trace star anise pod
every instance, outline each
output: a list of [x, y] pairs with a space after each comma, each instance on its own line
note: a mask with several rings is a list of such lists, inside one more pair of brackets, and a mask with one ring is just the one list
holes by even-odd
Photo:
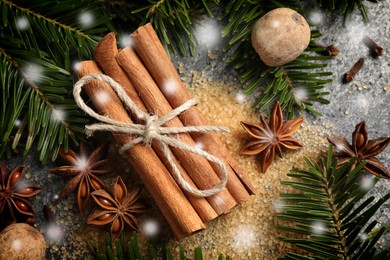
[[272, 109], [271, 114], [269, 118], [269, 122], [266, 121], [263, 115], [260, 115], [260, 124], [256, 124], [254, 123], [241, 121], [241, 125], [247, 133], [256, 139], [251, 141], [242, 147], [240, 151], [240, 154], [254, 155], [259, 153], [260, 159], [261, 172], [265, 173], [274, 159], [276, 153], [279, 157], [283, 157], [283, 149], [298, 149], [304, 147], [301, 143], [291, 136], [292, 134], [296, 132], [303, 121], [303, 117], [299, 117], [295, 119], [283, 121], [283, 116], [279, 102], [277, 102]]
[[112, 172], [112, 169], [109, 167], [107, 159], [103, 159], [107, 152], [108, 148], [108, 144], [104, 144], [95, 149], [89, 156], [85, 145], [81, 142], [80, 149], [80, 156], [71, 150], [66, 151], [60, 149], [59, 156], [67, 165], [52, 169], [49, 169], [49, 172], [59, 176], [68, 177], [74, 177], [64, 188], [59, 195], [60, 199], [71, 193], [78, 186], [77, 200], [79, 209], [82, 214], [85, 209], [89, 200], [89, 196], [92, 190], [99, 190], [104, 188], [104, 184], [97, 176], [105, 175]]
[[87, 220], [87, 224], [102, 225], [111, 224], [110, 231], [113, 240], [123, 231], [125, 223], [132, 229], [136, 231], [138, 226], [136, 217], [133, 215], [144, 212], [144, 205], [138, 201], [141, 193], [141, 189], [137, 188], [128, 191], [128, 190], [122, 179], [118, 176], [113, 183], [112, 188], [112, 193], [110, 194], [105, 190], [102, 189], [91, 193], [92, 197], [101, 209], [98, 209], [91, 213]]
[[1, 218], [5, 218], [8, 216], [12, 219], [8, 220], [4, 220], [2, 221], [19, 222], [34, 222], [35, 216], [34, 210], [30, 203], [27, 199], [34, 196], [39, 193], [43, 190], [42, 188], [32, 184], [26, 182], [22, 180], [25, 174], [26, 170], [26, 165], [21, 165], [17, 167], [11, 172], [6, 165], [1, 162], [0, 163], [0, 214]]
[[345, 137], [328, 137], [328, 141], [333, 144], [338, 151], [339, 165], [340, 166], [344, 164], [352, 158], [357, 156], [357, 160], [351, 165], [351, 169], [353, 169], [360, 163], [364, 160], [366, 163], [364, 167], [367, 171], [379, 177], [390, 179], [390, 172], [375, 156], [382, 152], [387, 146], [390, 142], [390, 137], [382, 137], [372, 140], [368, 140], [368, 133], [366, 129], [365, 121], [363, 121], [356, 125], [355, 130], [352, 135], [352, 146], [348, 143]]

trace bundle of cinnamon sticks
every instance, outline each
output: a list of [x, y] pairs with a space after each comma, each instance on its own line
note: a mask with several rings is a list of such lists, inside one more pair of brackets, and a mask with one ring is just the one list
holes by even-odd
[[[140, 144], [134, 146], [126, 151], [126, 157], [137, 172], [159, 207], [170, 226], [176, 238], [180, 239], [206, 227], [205, 223], [222, 214], [228, 213], [234, 206], [247, 200], [254, 192], [254, 188], [241, 172], [237, 164], [218, 138], [215, 133], [182, 133], [174, 136], [192, 146], [201, 143], [202, 149], [217, 157], [223, 161], [227, 167], [229, 177], [226, 187], [216, 194], [209, 197], [201, 197], [195, 196], [180, 188], [164, 153], [161, 147], [153, 141], [151, 146]], [[118, 51], [114, 33], [110, 33], [103, 38], [94, 51], [94, 61], [83, 61], [78, 72], [79, 78], [92, 73], [103, 73], [111, 77], [124, 88], [127, 94], [139, 108], [146, 112], [158, 115], [165, 115], [190, 99], [186, 89], [151, 25], [147, 24], [134, 32], [130, 35], [135, 45]], [[189, 184], [201, 190], [212, 188], [220, 182], [220, 172], [218, 166], [202, 157], [179, 148], [170, 147], [172, 154], [180, 173]], [[142, 122], [136, 115], [128, 113], [111, 87], [100, 81], [95, 80], [91, 82], [84, 88], [99, 113], [107, 115], [113, 119], [127, 123], [138, 123]], [[200, 126], [207, 124], [197, 107], [193, 107], [166, 123], [166, 127]], [[134, 139], [132, 135], [118, 134], [113, 134], [118, 144], [123, 145]], [[102, 102], [102, 92], [105, 98]]]

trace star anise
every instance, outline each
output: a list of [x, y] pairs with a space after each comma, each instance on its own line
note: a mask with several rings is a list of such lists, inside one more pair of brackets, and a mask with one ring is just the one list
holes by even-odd
[[103, 182], [96, 176], [104, 175], [112, 172], [112, 170], [107, 163], [108, 160], [102, 158], [106, 155], [108, 148], [108, 144], [104, 144], [95, 149], [89, 156], [85, 145], [81, 142], [80, 149], [80, 156], [71, 150], [66, 151], [60, 149], [59, 155], [62, 160], [67, 163], [67, 165], [52, 169], [49, 169], [49, 172], [64, 177], [74, 177], [64, 188], [60, 193], [58, 197], [62, 198], [69, 194], [78, 186], [77, 200], [79, 209], [82, 214], [85, 209], [89, 200], [89, 196], [92, 190], [101, 190], [104, 186]]
[[364, 167], [367, 171], [379, 177], [390, 179], [390, 172], [375, 156], [382, 152], [387, 146], [390, 142], [390, 137], [382, 137], [372, 140], [368, 140], [368, 133], [366, 129], [365, 121], [363, 121], [356, 125], [355, 130], [352, 135], [352, 146], [348, 143], [345, 137], [328, 137], [328, 141], [334, 145], [339, 152], [338, 156], [339, 160], [339, 166], [343, 165], [353, 157], [357, 157], [357, 160], [351, 165], [351, 169], [354, 169], [358, 164], [364, 160], [366, 163]]
[[25, 174], [26, 170], [26, 165], [22, 165], [17, 167], [11, 172], [6, 165], [0, 162], [0, 214], [1, 218], [5, 218], [10, 217], [10, 219], [3, 219], [4, 222], [16, 222], [28, 222], [33, 223], [35, 218], [35, 214], [33, 208], [30, 203], [27, 199], [34, 196], [39, 193], [43, 190], [42, 188], [32, 184], [26, 182], [22, 180]]
[[256, 139], [248, 143], [241, 148], [240, 154], [254, 155], [259, 153], [260, 159], [261, 172], [265, 173], [274, 159], [276, 153], [279, 157], [283, 157], [283, 148], [290, 149], [298, 149], [304, 147], [301, 143], [291, 136], [292, 134], [296, 132], [303, 121], [303, 117], [299, 117], [295, 119], [283, 121], [283, 116], [279, 102], [277, 102], [272, 109], [271, 114], [269, 118], [269, 122], [266, 121], [263, 115], [260, 115], [260, 124], [256, 124], [254, 123], [241, 121], [241, 124], [247, 133]]
[[91, 213], [87, 220], [87, 224], [102, 225], [111, 224], [110, 230], [112, 238], [115, 239], [123, 230], [126, 223], [132, 230], [137, 230], [138, 224], [134, 214], [142, 213], [144, 210], [144, 205], [138, 201], [142, 190], [136, 187], [129, 191], [121, 178], [118, 176], [113, 183], [112, 188], [112, 193], [110, 194], [106, 191], [102, 189], [91, 193], [92, 197], [101, 209], [98, 209]]

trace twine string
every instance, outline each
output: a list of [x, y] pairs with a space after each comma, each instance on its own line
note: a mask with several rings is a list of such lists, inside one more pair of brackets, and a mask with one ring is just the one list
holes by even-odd
[[[172, 172], [175, 176], [177, 181], [182, 188], [193, 195], [204, 197], [208, 197], [214, 195], [224, 189], [226, 185], [228, 177], [228, 173], [225, 164], [218, 158], [196, 146], [193, 147], [182, 141], [171, 136], [176, 134], [194, 132], [230, 132], [226, 127], [208, 126], [165, 127], [163, 125], [185, 111], [197, 104], [197, 99], [191, 99], [168, 113], [160, 117], [156, 115], [150, 115], [137, 107], [125, 91], [122, 86], [107, 75], [94, 73], [85, 76], [78, 80], [74, 86], [73, 93], [75, 101], [80, 108], [89, 115], [102, 122], [86, 126], [86, 134], [90, 136], [97, 131], [108, 131], [114, 133], [128, 134], [136, 137], [131, 141], [123, 145], [120, 149], [121, 153], [140, 143], [144, 143], [150, 146], [154, 140], [161, 146], [163, 152], [172, 168]], [[82, 87], [93, 80], [97, 80], [106, 83], [115, 91], [119, 98], [129, 110], [145, 123], [143, 124], [127, 123], [115, 120], [105, 115], [98, 114], [85, 103], [81, 96]], [[183, 177], [173, 159], [169, 146], [185, 150], [203, 157], [219, 166], [221, 173], [221, 179], [220, 183], [209, 189], [201, 190], [188, 183]]]

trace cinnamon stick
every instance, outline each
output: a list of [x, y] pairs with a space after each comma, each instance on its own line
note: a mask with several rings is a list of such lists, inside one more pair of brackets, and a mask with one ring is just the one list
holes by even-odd
[[[143, 145], [137, 145], [126, 151], [126, 157], [137, 172], [145, 185], [153, 197], [170, 226], [175, 236], [179, 239], [183, 237], [205, 228], [204, 224], [189, 202], [158, 157], [150, 147]], [[93, 81], [83, 88], [92, 101], [99, 113], [107, 115], [116, 120], [131, 123], [132, 122], [117, 95], [108, 85], [99, 81]], [[102, 73], [94, 61], [82, 61], [78, 75], [80, 77], [93, 73]], [[133, 139], [131, 135], [113, 134], [116, 141], [121, 145], [125, 144]], [[103, 92], [105, 96], [105, 100], [98, 99]]]
[[[118, 52], [116, 40], [114, 33], [109, 33], [98, 44], [94, 51], [94, 57], [95, 59], [102, 69], [104, 73], [112, 78], [120, 84], [138, 107], [146, 112], [147, 110], [143, 102], [139, 96], [136, 90], [124, 72], [115, 59]], [[207, 222], [217, 217], [218, 215], [205, 198], [193, 196], [184, 190], [183, 191], [193, 207], [203, 221], [203, 222]], [[166, 162], [168, 161], [159, 145], [153, 142], [152, 147], [162, 162], [172, 174], [172, 167]], [[196, 187], [195, 183], [191, 179], [183, 167], [178, 163], [176, 158], [173, 155], [175, 163], [178, 167], [181, 174], [185, 180], [193, 186]], [[136, 123], [140, 123], [140, 120], [133, 115], [133, 119]], [[174, 177], [175, 179], [175, 175], [171, 174]]]
[[[127, 47], [120, 51], [116, 58], [120, 66], [122, 67], [137, 90], [141, 98], [148, 109], [155, 114], [160, 115], [164, 115], [173, 110], [146, 69], [135, 53], [131, 48]], [[172, 147], [172, 151], [187, 172], [200, 189], [209, 189], [220, 183], [219, 177], [217, 175], [206, 159], [184, 150]], [[207, 198], [208, 201], [217, 213], [220, 214], [229, 212], [231, 208], [235, 206], [236, 202], [226, 188], [225, 188], [216, 194]], [[192, 146], [196, 146], [189, 134], [178, 134], [176, 138]], [[168, 127], [183, 127], [183, 125], [177, 117], [175, 117], [164, 125]]]
[[[181, 105], [190, 99], [189, 95], [169, 57], [163, 47], [151, 24], [147, 24], [139, 28], [130, 35], [134, 41], [134, 47], [137, 54], [148, 69], [153, 78], [172, 107], [175, 108]], [[215, 133], [206, 132], [208, 133], [190, 133], [194, 140], [203, 144], [203, 149], [221, 159], [229, 166], [229, 179], [227, 185], [228, 190], [233, 196], [237, 202], [241, 203], [249, 198], [249, 196], [255, 193], [252, 184], [246, 178], [239, 168], [237, 164]], [[178, 116], [184, 125], [192, 125], [196, 126], [203, 125], [208, 125], [198, 108], [193, 107]], [[171, 95], [169, 91], [163, 91], [169, 81], [170, 85], [175, 87], [174, 95]]]

